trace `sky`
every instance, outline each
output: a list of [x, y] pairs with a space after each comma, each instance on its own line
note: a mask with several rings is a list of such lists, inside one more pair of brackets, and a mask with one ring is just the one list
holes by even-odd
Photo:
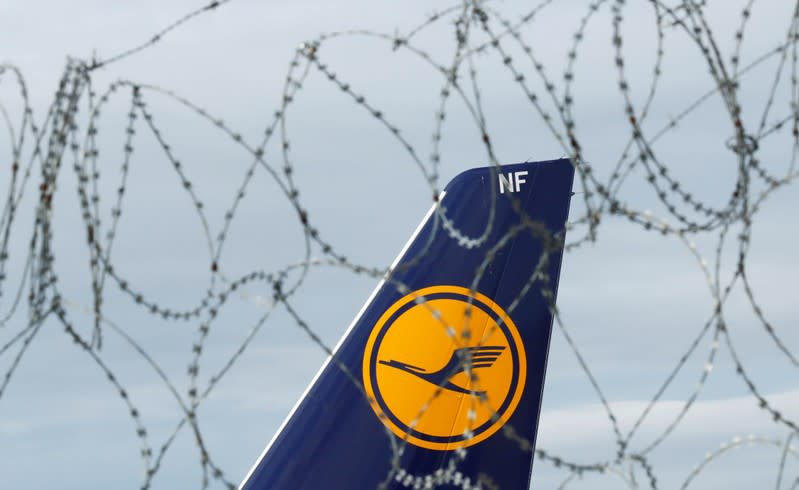
[[[604, 215], [597, 240], [569, 251], [564, 258], [558, 301], [562, 324], [554, 327], [537, 446], [570, 461], [587, 464], [612, 460], [616, 449], [608, 417], [564, 335], [572, 336], [626, 434], [715, 308], [699, 257], [714, 265], [718, 232], [663, 236], [620, 217]], [[118, 79], [170, 90], [207, 111], [248, 142], [258, 142], [280, 106], [286, 74], [297, 47], [326, 33], [363, 29], [393, 35], [405, 33], [452, 4], [426, 2], [233, 1], [180, 26], [152, 47], [93, 72], [93, 87], [99, 94]], [[285, 127], [296, 184], [310, 218], [339, 252], [369, 267], [387, 267], [430, 205], [430, 189], [409, 153], [385, 128], [313, 68], [286, 112]], [[125, 406], [103, 374], [54, 322], [47, 322], [30, 346], [0, 400], [0, 476], [8, 488], [139, 488], [144, 474], [138, 438]], [[709, 370], [697, 400], [680, 424], [650, 455], [660, 488], [680, 488], [710, 453], [739, 440], [691, 481], [689, 488], [751, 489], [774, 485], [788, 430], [763, 411], [742, 381], [724, 344], [709, 364], [714, 347], [711, 330], [637, 432], [631, 447], [643, 450], [665, 430]], [[211, 261], [202, 224], [152, 133], [139, 120], [114, 253], [115, 270], [145, 296], [175, 309], [194, 307], [206, 292]], [[138, 45], [202, 2], [34, 1], [0, 3], [0, 61], [20, 68], [36, 119], [43, 120], [68, 58], [104, 59]], [[276, 307], [245, 352], [200, 408], [200, 424], [214, 460], [233, 482], [240, 482], [326, 357], [283, 310]], [[384, 40], [354, 32], [323, 41], [318, 58], [400, 129], [425, 165], [429, 165], [443, 79], [425, 60]], [[574, 64], [573, 113], [585, 158], [603, 179], [610, 175], [631, 135], [614, 65], [612, 2], [605, 2], [588, 24]], [[143, 99], [202, 200], [213, 238], [219, 232], [252, 158], [229, 136], [165, 94], [145, 88]], [[799, 348], [795, 290], [798, 191], [789, 184], [773, 194], [757, 213], [747, 265], [757, 302], [788, 348]], [[257, 170], [236, 213], [218, 267], [227, 278], [255, 270], [273, 271], [305, 259], [303, 234], [292, 208], [268, 173]], [[655, 143], [660, 158], [692, 194], [715, 206], [725, 204], [735, 183], [738, 161], [726, 145], [735, 132], [721, 99], [714, 95]], [[501, 56], [489, 49], [474, 56], [486, 124], [499, 163], [567, 157], [504, 65]], [[799, 415], [799, 379], [796, 368], [765, 333], [739, 283], [723, 309], [737, 351], [762, 396], [787, 417]], [[77, 330], [90, 336], [92, 326], [89, 263], [73, 171], [65, 165], [54, 201], [54, 242], [59, 283]], [[198, 321], [164, 321], [139, 308], [115, 287], [107, 287], [105, 316], [139, 342], [184, 393]], [[378, 280], [335, 267], [314, 267], [292, 303], [328, 346], [334, 346]], [[142, 415], [154, 449], [160, 446], [181, 418], [180, 408], [154, 370], [107, 325], [100, 354], [124, 385]], [[681, 30], [665, 29], [660, 82], [643, 127], [652, 135], [715, 85], [701, 54]], [[552, 1], [520, 32], [561, 94], [571, 44], [589, 5], [586, 1]], [[201, 382], [220, 369], [269, 306], [269, 288], [253, 284], [231, 299], [214, 323], [201, 361]], [[629, 2], [622, 12], [623, 52], [632, 101], [640, 109], [648, 95], [659, 44], [650, 2]], [[123, 158], [130, 91], [121, 88], [101, 112], [98, 135], [101, 209], [109, 222]], [[441, 138], [441, 185], [462, 170], [491, 163], [467, 106], [454, 97], [448, 102]], [[744, 64], [778, 46], [790, 28], [791, 5], [755, 1], [739, 55]], [[152, 488], [201, 488], [200, 456], [189, 431], [182, 430], [166, 457]], [[778, 58], [773, 57], [738, 79], [744, 124], [755, 132], [770, 95]], [[33, 224], [35, 189], [24, 196], [12, 235], [7, 284], [19, 284]], [[710, 0], [707, 14], [725, 60], [735, 54], [735, 34], [745, 2]], [[631, 172], [618, 196], [625, 204], [673, 222], [639, 168]], [[455, 24], [446, 18], [421, 31], [412, 43], [440, 64], [451, 63]], [[763, 165], [776, 175], [786, 175], [793, 146], [788, 130], [764, 138], [757, 152]], [[630, 484], [613, 471], [570, 480], [567, 488], [626, 489]], [[783, 70], [766, 126], [790, 113], [790, 64]], [[535, 461], [532, 488], [557, 488], [570, 474], [545, 461]], [[16, 122], [22, 114], [18, 87], [7, 72], [0, 79], [0, 102]], [[532, 9], [526, 2], [496, 1], [485, 5], [513, 22]], [[536, 92], [546, 94], [532, 64], [509, 39], [508, 48]], [[576, 183], [569, 240], [584, 236], [582, 188]], [[10, 138], [3, 128], [0, 141], [0, 198], [10, 178]], [[735, 271], [737, 244], [730, 240], [720, 255], [722, 278]], [[27, 321], [24, 310], [0, 330], [0, 343], [5, 344]], [[783, 489], [799, 478], [795, 452], [787, 458]], [[282, 167], [281, 143], [276, 138], [266, 147], [266, 159]], [[0, 370], [5, 373], [14, 358], [0, 355]], [[8, 293], [0, 298], [0, 315], [8, 311]], [[640, 468], [635, 477], [647, 487]]]

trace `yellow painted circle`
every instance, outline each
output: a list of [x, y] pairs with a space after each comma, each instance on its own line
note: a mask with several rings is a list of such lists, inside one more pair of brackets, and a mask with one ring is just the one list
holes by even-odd
[[449, 450], [471, 446], [487, 439], [505, 424], [514, 412], [523, 392], [526, 378], [526, 355], [517, 327], [506, 313], [487, 296], [456, 286], [434, 286], [415, 291], [403, 297], [386, 310], [375, 324], [367, 341], [363, 363], [363, 381], [371, 406], [381, 421], [397, 436], [417, 446], [437, 450]]

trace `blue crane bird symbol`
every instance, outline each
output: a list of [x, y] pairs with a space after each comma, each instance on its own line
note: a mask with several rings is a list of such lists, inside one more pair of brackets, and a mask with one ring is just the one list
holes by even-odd
[[496, 361], [505, 349], [505, 346], [476, 346], [460, 348], [455, 350], [445, 365], [436, 371], [430, 372], [426, 369], [396, 360], [387, 361], [383, 360], [379, 361], [380, 364], [395, 368], [411, 374], [421, 379], [444, 389], [480, 397], [485, 396], [485, 391], [477, 391], [468, 389], [453, 383], [451, 379], [468, 368], [472, 370], [490, 368]]

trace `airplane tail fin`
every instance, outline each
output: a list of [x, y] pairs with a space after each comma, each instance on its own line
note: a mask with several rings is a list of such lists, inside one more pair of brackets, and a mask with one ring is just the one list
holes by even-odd
[[472, 169], [458, 175], [446, 188], [438, 204], [433, 206], [395, 262], [388, 277], [379, 284], [338, 345], [243, 482], [240, 490], [418, 488], [527, 490], [529, 486], [552, 322], [551, 303], [555, 300], [574, 171], [568, 159]]

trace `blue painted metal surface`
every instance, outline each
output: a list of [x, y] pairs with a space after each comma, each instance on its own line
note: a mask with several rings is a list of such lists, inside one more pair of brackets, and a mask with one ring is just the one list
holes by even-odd
[[[380, 318], [409, 292], [400, 292], [389, 282], [380, 287], [335, 352], [334, 361], [325, 365], [305, 396], [242, 484], [242, 490], [323, 489], [374, 489], [390, 475], [392, 448], [389, 433], [362, 391], [339, 366], [343, 366], [361, 383], [366, 343]], [[568, 159], [501, 166], [499, 172], [509, 181], [503, 188], [496, 168], [476, 168], [458, 175], [447, 187], [441, 204], [457, 230], [473, 238], [483, 234], [493, 206], [493, 226], [483, 245], [468, 249], [448, 234], [435, 213], [428, 217], [395, 268], [394, 279], [407, 285], [410, 291], [442, 285], [471, 288], [478, 269], [489, 250], [522, 221], [512, 205], [514, 198], [531, 220], [542, 223], [551, 233], [563, 232], [568, 213], [574, 170]], [[500, 430], [486, 439], [467, 448], [462, 461], [452, 450], [430, 449], [407, 443], [398, 463], [407, 473], [391, 474], [387, 488], [413, 488], [416, 476], [443, 474], [445, 483], [437, 483], [434, 488], [462, 488], [467, 477], [472, 485], [487, 477], [502, 490], [520, 490], [529, 488], [533, 451], [523, 449]], [[509, 314], [519, 331], [526, 356], [526, 381], [517, 406], [506, 423], [519, 435], [534, 444], [537, 428], [553, 317], [537, 283]], [[475, 288], [506, 312], [528, 281], [542, 253], [542, 241], [525, 230], [500, 247]], [[546, 267], [549, 288], [556, 292], [562, 258], [560, 251], [552, 254]], [[457, 461], [457, 481], [447, 466], [450, 461]], [[381, 362], [385, 366], [399, 366], [408, 371], [399, 361]]]

